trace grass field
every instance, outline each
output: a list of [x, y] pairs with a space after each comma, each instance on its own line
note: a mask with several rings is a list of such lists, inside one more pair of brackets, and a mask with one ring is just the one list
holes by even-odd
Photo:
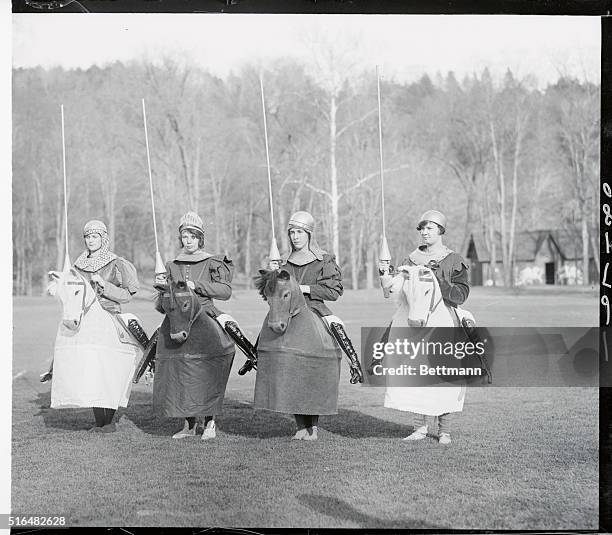
[[[125, 526], [341, 527], [345, 528], [480, 529], [596, 529], [598, 525], [598, 394], [596, 388], [475, 388], [468, 391], [463, 413], [457, 418], [451, 447], [441, 447], [433, 437], [413, 444], [399, 440], [411, 431], [411, 415], [382, 408], [383, 390], [349, 385], [347, 368], [343, 362], [338, 416], [321, 417], [319, 442], [291, 441], [293, 418], [251, 408], [255, 373], [240, 378], [236, 372], [244, 360], [238, 352], [228, 386], [224, 413], [218, 419], [218, 439], [204, 443], [198, 439], [175, 441], [169, 437], [183, 424], [178, 420], [157, 417], [151, 410], [151, 387], [136, 385], [128, 409], [122, 410], [117, 433], [104, 435], [84, 432], [93, 424], [91, 410], [50, 410], [50, 386], [38, 383], [38, 374], [48, 365], [61, 309], [52, 298], [16, 298], [14, 302], [12, 513], [67, 515], [69, 525]], [[595, 292], [566, 289], [511, 292], [498, 289], [476, 288], [466, 306], [484, 326], [589, 326], [597, 324], [597, 302]], [[383, 326], [388, 322], [394, 308], [375, 291], [348, 292], [332, 309], [345, 320], [349, 334], [358, 346], [361, 326]], [[235, 316], [253, 340], [268, 307], [254, 292], [240, 291], [222, 308]], [[161, 317], [146, 300], [137, 300], [129, 307], [151, 331]]]

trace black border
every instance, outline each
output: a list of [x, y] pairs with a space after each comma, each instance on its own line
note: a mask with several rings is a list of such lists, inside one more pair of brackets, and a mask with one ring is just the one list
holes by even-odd
[[[601, 161], [600, 165], [601, 187], [605, 182], [612, 188], [611, 164], [612, 160], [612, 21], [610, 17], [612, 0], [411, 0], [234, 0], [235, 4], [225, 0], [79, 0], [81, 5], [91, 13], [251, 13], [320, 14], [449, 14], [584, 15], [601, 17]], [[600, 262], [601, 270], [600, 291], [600, 326], [602, 335], [600, 349], [599, 431], [600, 435], [600, 506], [598, 531], [549, 531], [545, 533], [612, 533], [612, 362], [608, 364], [608, 357], [603, 345], [612, 353], [612, 329], [606, 324], [608, 309], [612, 315], [612, 250], [606, 251], [606, 230], [612, 243], [612, 222], [605, 217], [604, 204], [612, 205], [612, 199], [608, 199], [602, 190], [600, 194]], [[365, 534], [436, 533], [544, 533], [536, 530], [401, 530], [266, 528], [153, 528], [109, 527], [105, 528], [85, 528], [88, 533], [120, 535], [133, 535], [153, 532], [157, 535], [196, 534], [248, 534], [259, 533], [273, 535], [291, 533], [314, 535], [329, 533]], [[33, 8], [24, 0], [12, 0], [12, 13], [76, 13], [84, 11], [74, 2], [50, 10]], [[12, 529], [11, 533], [28, 533], [39, 532], [63, 534], [82, 529], [77, 527], [62, 529]], [[605, 265], [610, 272], [607, 281], [604, 277]], [[70, 0], [55, 0], [63, 5]], [[601, 300], [607, 299], [609, 310]]]
[[612, 187], [612, 181], [607, 178], [611, 170], [612, 154], [612, 18], [603, 16], [601, 25], [602, 33], [601, 106], [601, 158], [600, 177], [602, 189], [600, 193], [600, 226], [601, 230], [600, 253], [601, 278], [600, 291], [600, 326], [602, 337], [600, 344], [600, 388], [599, 392], [600, 436], [600, 518], [599, 523], [600, 531], [607, 532], [612, 531], [612, 495], [611, 491], [612, 467], [611, 417], [612, 413], [612, 389], [610, 368], [612, 367], [608, 361], [608, 352], [612, 347], [612, 339], [609, 335], [608, 314], [609, 309], [604, 303], [612, 303], [612, 288], [608, 287], [605, 275], [612, 261], [612, 251], [607, 251], [607, 238], [612, 236], [611, 220], [605, 214], [605, 206], [612, 203], [605, 193], [604, 184]]
[[[78, 0], [88, 11], [99, 13], [184, 13], [207, 12], [250, 13], [304, 13], [381, 14], [511, 14], [534, 15], [584, 15], [603, 16], [610, 13], [610, 0], [437, 0], [243, 0], [234, 0], [235, 4], [227, 5], [226, 0]], [[31, 8], [25, 0], [12, 0], [12, 13], [48, 13], [52, 11]], [[69, 5], [53, 11], [80, 11], [76, 5]], [[69, 0], [59, 0], [55, 3], [65, 3]]]

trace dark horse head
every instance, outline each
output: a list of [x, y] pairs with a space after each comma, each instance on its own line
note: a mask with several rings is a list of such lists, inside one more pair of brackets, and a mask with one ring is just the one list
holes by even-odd
[[193, 324], [202, 311], [201, 305], [194, 292], [188, 287], [186, 283], [181, 281], [177, 282], [170, 279], [167, 284], [158, 284], [154, 286], [162, 292], [160, 298], [161, 307], [166, 315], [168, 319], [170, 327], [170, 336], [172, 340], [180, 344], [184, 343], [188, 337]]
[[289, 324], [290, 319], [302, 311], [306, 306], [306, 302], [297, 282], [287, 270], [259, 270], [259, 276], [255, 278], [255, 284], [261, 296], [267, 301], [270, 308], [267, 324], [276, 334], [283, 334], [286, 330]]

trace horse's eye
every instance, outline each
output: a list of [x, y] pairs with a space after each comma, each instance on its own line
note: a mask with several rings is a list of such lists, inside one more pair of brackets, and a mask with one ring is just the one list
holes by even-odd
[[185, 303], [183, 306], [183, 309], [186, 310], [189, 308], [189, 303]]
[[428, 289], [425, 293], [426, 296], [431, 290], [432, 289]]
[[79, 290], [75, 290], [74, 296], [75, 294], [75, 296], [79, 294]]
[[290, 297], [290, 293], [288, 292], [283, 295], [283, 299], [288, 299]]

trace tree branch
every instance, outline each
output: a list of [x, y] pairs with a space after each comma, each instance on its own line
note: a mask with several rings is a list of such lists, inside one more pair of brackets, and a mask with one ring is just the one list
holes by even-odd
[[[354, 184], [339, 195], [339, 199], [341, 199], [348, 194], [354, 190], [358, 188], [364, 183], [377, 176], [380, 176], [380, 171], [376, 171], [365, 176], [361, 178]], [[403, 169], [409, 168], [412, 165], [408, 164], [403, 164], [396, 167], [388, 169], [383, 170], [383, 173], [389, 173]]]
[[362, 122], [368, 117], [378, 110], [374, 107], [373, 109], [369, 111], [361, 117], [352, 121], [347, 124], [336, 133], [336, 139], [337, 139], [343, 134], [351, 127], [356, 124]]

